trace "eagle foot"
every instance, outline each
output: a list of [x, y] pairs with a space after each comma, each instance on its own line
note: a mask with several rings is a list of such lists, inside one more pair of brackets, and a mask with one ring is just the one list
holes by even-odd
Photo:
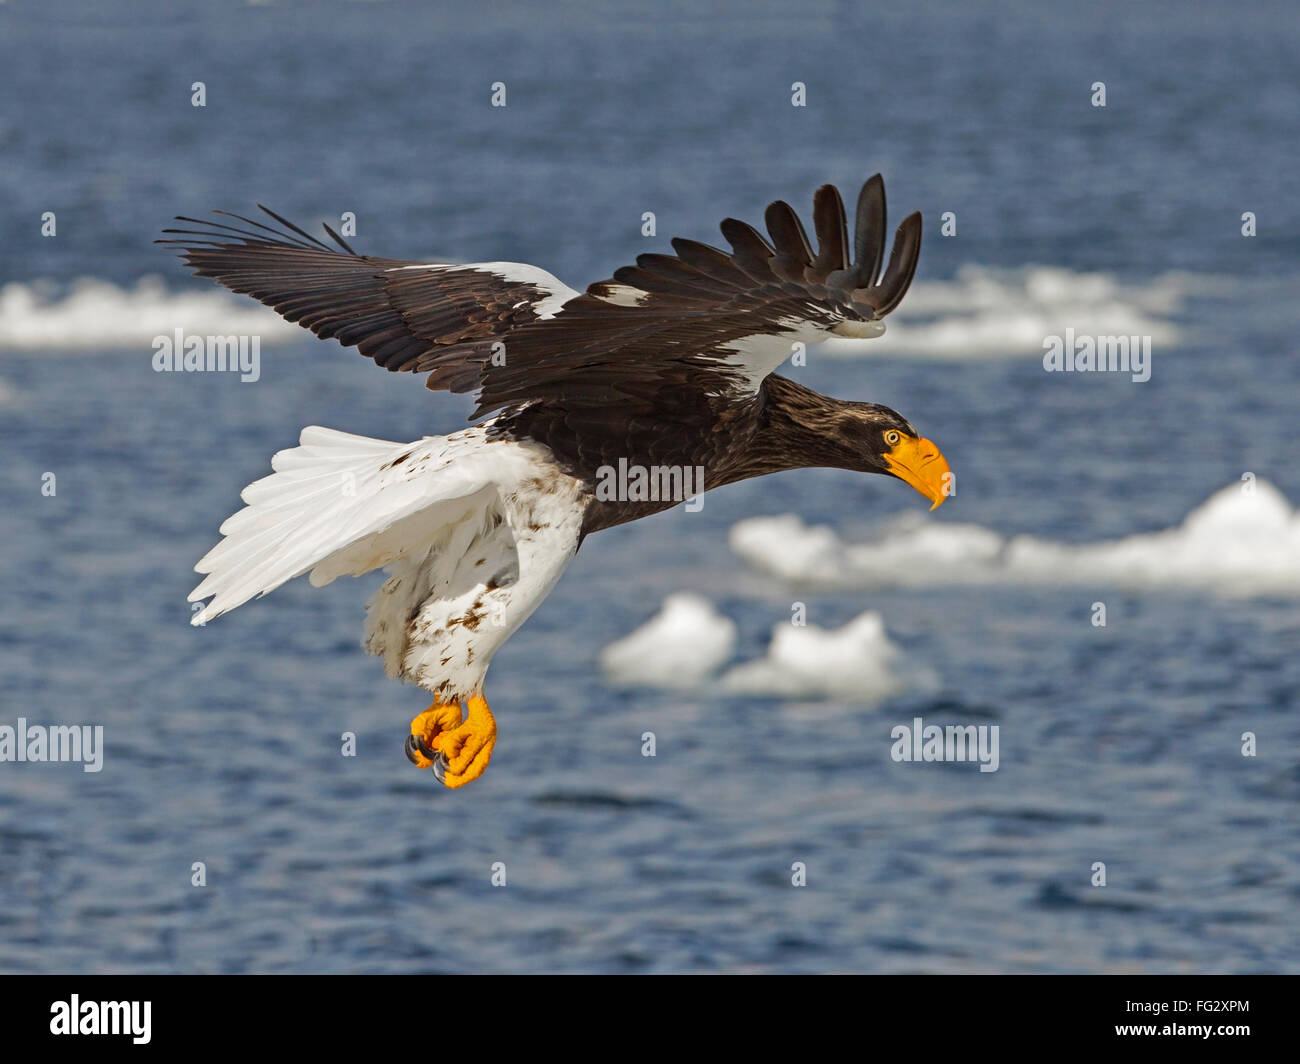
[[478, 778], [487, 768], [496, 739], [496, 724], [486, 701], [479, 695], [468, 701], [466, 716], [463, 720], [459, 703], [435, 704], [412, 720], [405, 748], [406, 755], [419, 769], [432, 768], [436, 780], [450, 788], [457, 788]]

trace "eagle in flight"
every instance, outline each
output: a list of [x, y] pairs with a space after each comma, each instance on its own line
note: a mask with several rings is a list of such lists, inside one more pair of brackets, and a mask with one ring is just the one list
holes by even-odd
[[[200, 625], [306, 572], [314, 586], [383, 568], [388, 578], [367, 604], [364, 647], [383, 659], [388, 674], [431, 691], [434, 703], [412, 720], [405, 753], [449, 788], [481, 777], [496, 743], [497, 727], [483, 692], [490, 658], [550, 592], [588, 534], [656, 513], [684, 501], [681, 485], [698, 478], [704, 491], [752, 477], [803, 467], [829, 467], [896, 476], [937, 506], [951, 493], [951, 476], [942, 453], [901, 415], [882, 405], [831, 399], [772, 372], [800, 346], [835, 337], [878, 337], [913, 280], [922, 237], [919, 212], [900, 223], [887, 264], [884, 182], [876, 174], [858, 195], [851, 240], [842, 196], [828, 184], [813, 197], [815, 251], [794, 209], [779, 200], [766, 209], [768, 237], [735, 218], [720, 223], [730, 252], [693, 240], [673, 239], [674, 254], [647, 254], [579, 293], [538, 267], [514, 263], [419, 263], [358, 254], [327, 225], [332, 247], [262, 206], [271, 224], [222, 212], [225, 221], [178, 218], [195, 228], [165, 230], [161, 243], [176, 246], [194, 272], [255, 298], [316, 334], [355, 348], [386, 370], [425, 373], [428, 389], [477, 393], [472, 427], [444, 436], [394, 443], [313, 426], [271, 460], [273, 473], [242, 491], [245, 507], [221, 524], [222, 539], [195, 567], [206, 576], [188, 598], [207, 603], [191, 620]], [[642, 471], [610, 490], [610, 470]]]

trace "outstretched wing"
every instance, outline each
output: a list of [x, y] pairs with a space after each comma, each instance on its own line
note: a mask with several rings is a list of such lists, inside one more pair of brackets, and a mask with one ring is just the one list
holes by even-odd
[[539, 400], [563, 401], [567, 406], [624, 402], [662, 386], [680, 395], [683, 387], [733, 399], [755, 393], [764, 377], [792, 355], [797, 343], [810, 344], [836, 336], [874, 337], [885, 331], [882, 319], [898, 305], [915, 275], [921, 240], [921, 216], [914, 212], [900, 225], [883, 275], [886, 217], [883, 182], [878, 174], [865, 183], [858, 198], [851, 247], [843, 201], [833, 185], [821, 186], [814, 196], [815, 253], [796, 213], [785, 201], [770, 203], [765, 216], [770, 241], [747, 223], [728, 218], [720, 226], [731, 252], [680, 237], [671, 241], [676, 255], [646, 254], [563, 305], [553, 318], [521, 327], [506, 338], [505, 363], [483, 365], [477, 414]]
[[[389, 371], [426, 371], [441, 364], [444, 356], [462, 354], [484, 341], [490, 354], [492, 342], [525, 324], [546, 319], [579, 294], [542, 269], [518, 263], [430, 264], [359, 255], [329, 226], [323, 226], [337, 246], [331, 247], [267, 208], [258, 207], [283, 228], [222, 211], [213, 212], [235, 220], [236, 224], [180, 217], [176, 219], [202, 228], [169, 228], [157, 243], [179, 248], [197, 275], [210, 277], [235, 292], [250, 295], [322, 338], [335, 338], [345, 346], [353, 346]], [[468, 376], [449, 375], [459, 392], [477, 387], [477, 366], [462, 365]]]
[[915, 212], [901, 223], [885, 266], [886, 209], [883, 182], [878, 174], [865, 183], [857, 200], [851, 244], [843, 201], [834, 186], [821, 186], [814, 198], [815, 253], [796, 213], [782, 200], [765, 211], [769, 240], [748, 224], [729, 218], [720, 225], [731, 252], [683, 238], [671, 241], [676, 255], [646, 254], [580, 295], [544, 271], [520, 264], [422, 264], [357, 255], [327, 226], [337, 251], [267, 210], [286, 231], [232, 215], [241, 226], [181, 219], [205, 228], [169, 231], [165, 243], [183, 248], [186, 263], [237, 292], [248, 293], [319, 335], [353, 345], [387, 369], [427, 372], [429, 388], [479, 393], [475, 416], [539, 403], [559, 404], [586, 419], [646, 416], [662, 407], [664, 393], [735, 398], [755, 393], [764, 377], [789, 357], [796, 347], [838, 335], [873, 336], [883, 331], [882, 319], [899, 304], [915, 273], [921, 240], [921, 216]]

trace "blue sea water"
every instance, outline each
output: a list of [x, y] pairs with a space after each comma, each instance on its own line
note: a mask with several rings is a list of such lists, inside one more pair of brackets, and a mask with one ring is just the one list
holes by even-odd
[[[54, 338], [0, 347], [0, 722], [103, 724], [104, 768], [0, 763], [0, 970], [87, 972], [597, 971], [1300, 972], [1300, 603], [1288, 589], [1238, 596], [1171, 580], [1140, 588], [1041, 584], [798, 589], [751, 571], [727, 547], [728, 530], [751, 515], [792, 513], [855, 537], [921, 501], [899, 484], [827, 470], [784, 474], [715, 492], [699, 515], [676, 511], [591, 537], [554, 593], [494, 661], [487, 688], [502, 730], [490, 771], [470, 788], [447, 793], [401, 757], [407, 722], [426, 702], [358, 650], [363, 604], [378, 576], [312, 589], [299, 580], [199, 630], [189, 627], [192, 569], [247, 484], [309, 423], [398, 440], [455, 430], [471, 406], [306, 335], [264, 345], [260, 379], [152, 372], [150, 344], [87, 343], [100, 319], [50, 311], [79, 278], [95, 278], [125, 297], [143, 275], [163, 275], [170, 299], [211, 290], [150, 243], [172, 216], [266, 204], [299, 221], [358, 216], [357, 250], [399, 257], [531, 261], [580, 287], [678, 234], [713, 241], [722, 216], [760, 220], [765, 203], [884, 172], [894, 217], [919, 208], [928, 220], [917, 290], [979, 268], [1048, 267], [1115, 280], [1121, 299], [1172, 278], [1182, 296], [1156, 314], [1178, 337], [1156, 347], [1151, 379], [1046, 374], [1038, 357], [816, 357], [793, 375], [824, 392], [892, 405], [943, 446], [961, 491], [930, 519], [1082, 544], [1169, 528], [1247, 470], [1300, 502], [1296, 283], [1300, 276], [1300, 22], [1286, 4], [835, 4], [483, 5], [471, 16], [400, 3], [0, 4], [0, 331], [54, 322]], [[756, 657], [797, 599], [824, 628], [876, 609], [905, 659], [936, 679], [875, 704], [617, 688], [603, 679], [596, 655], [684, 588], [702, 593], [739, 626], [742, 655]], [[1000, 726], [1000, 770], [891, 761], [891, 728], [914, 719]], [[1108, 603], [1107, 628], [1088, 622], [1096, 600]], [[54, 302], [22, 309], [47, 280]], [[357, 757], [340, 757], [342, 733], [356, 733]], [[957, 236], [940, 236], [942, 212], [956, 213]]]

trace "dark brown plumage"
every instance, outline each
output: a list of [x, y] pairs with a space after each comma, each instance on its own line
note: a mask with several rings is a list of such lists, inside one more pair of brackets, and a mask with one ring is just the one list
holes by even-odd
[[[506, 264], [432, 265], [358, 255], [328, 227], [334, 248], [263, 207], [282, 228], [219, 211], [240, 224], [181, 218], [198, 229], [168, 229], [162, 243], [178, 247], [195, 272], [254, 297], [323, 338], [335, 338], [392, 371], [426, 372], [428, 388], [479, 393], [474, 419], [497, 411], [491, 430], [496, 437], [537, 440], [551, 449], [562, 468], [590, 482], [597, 470], [621, 459], [648, 466], [702, 466], [709, 488], [770, 472], [819, 464], [886, 473], [877, 439], [888, 427], [915, 434], [906, 420], [887, 408], [833, 400], [769, 373], [786, 355], [781, 338], [809, 328], [827, 334], [846, 323], [875, 323], [897, 307], [915, 274], [921, 239], [920, 214], [909, 215], [899, 227], [884, 275], [886, 220], [884, 186], [878, 174], [863, 185], [855, 209], [851, 248], [844, 203], [833, 185], [816, 190], [813, 213], [814, 249], [794, 209], [780, 200], [768, 206], [765, 219], [770, 240], [736, 218], [720, 223], [731, 252], [680, 237], [671, 242], [676, 255], [646, 254], [578, 295], [542, 271]], [[673, 503], [599, 503], [592, 499], [583, 533], [625, 522]]]

